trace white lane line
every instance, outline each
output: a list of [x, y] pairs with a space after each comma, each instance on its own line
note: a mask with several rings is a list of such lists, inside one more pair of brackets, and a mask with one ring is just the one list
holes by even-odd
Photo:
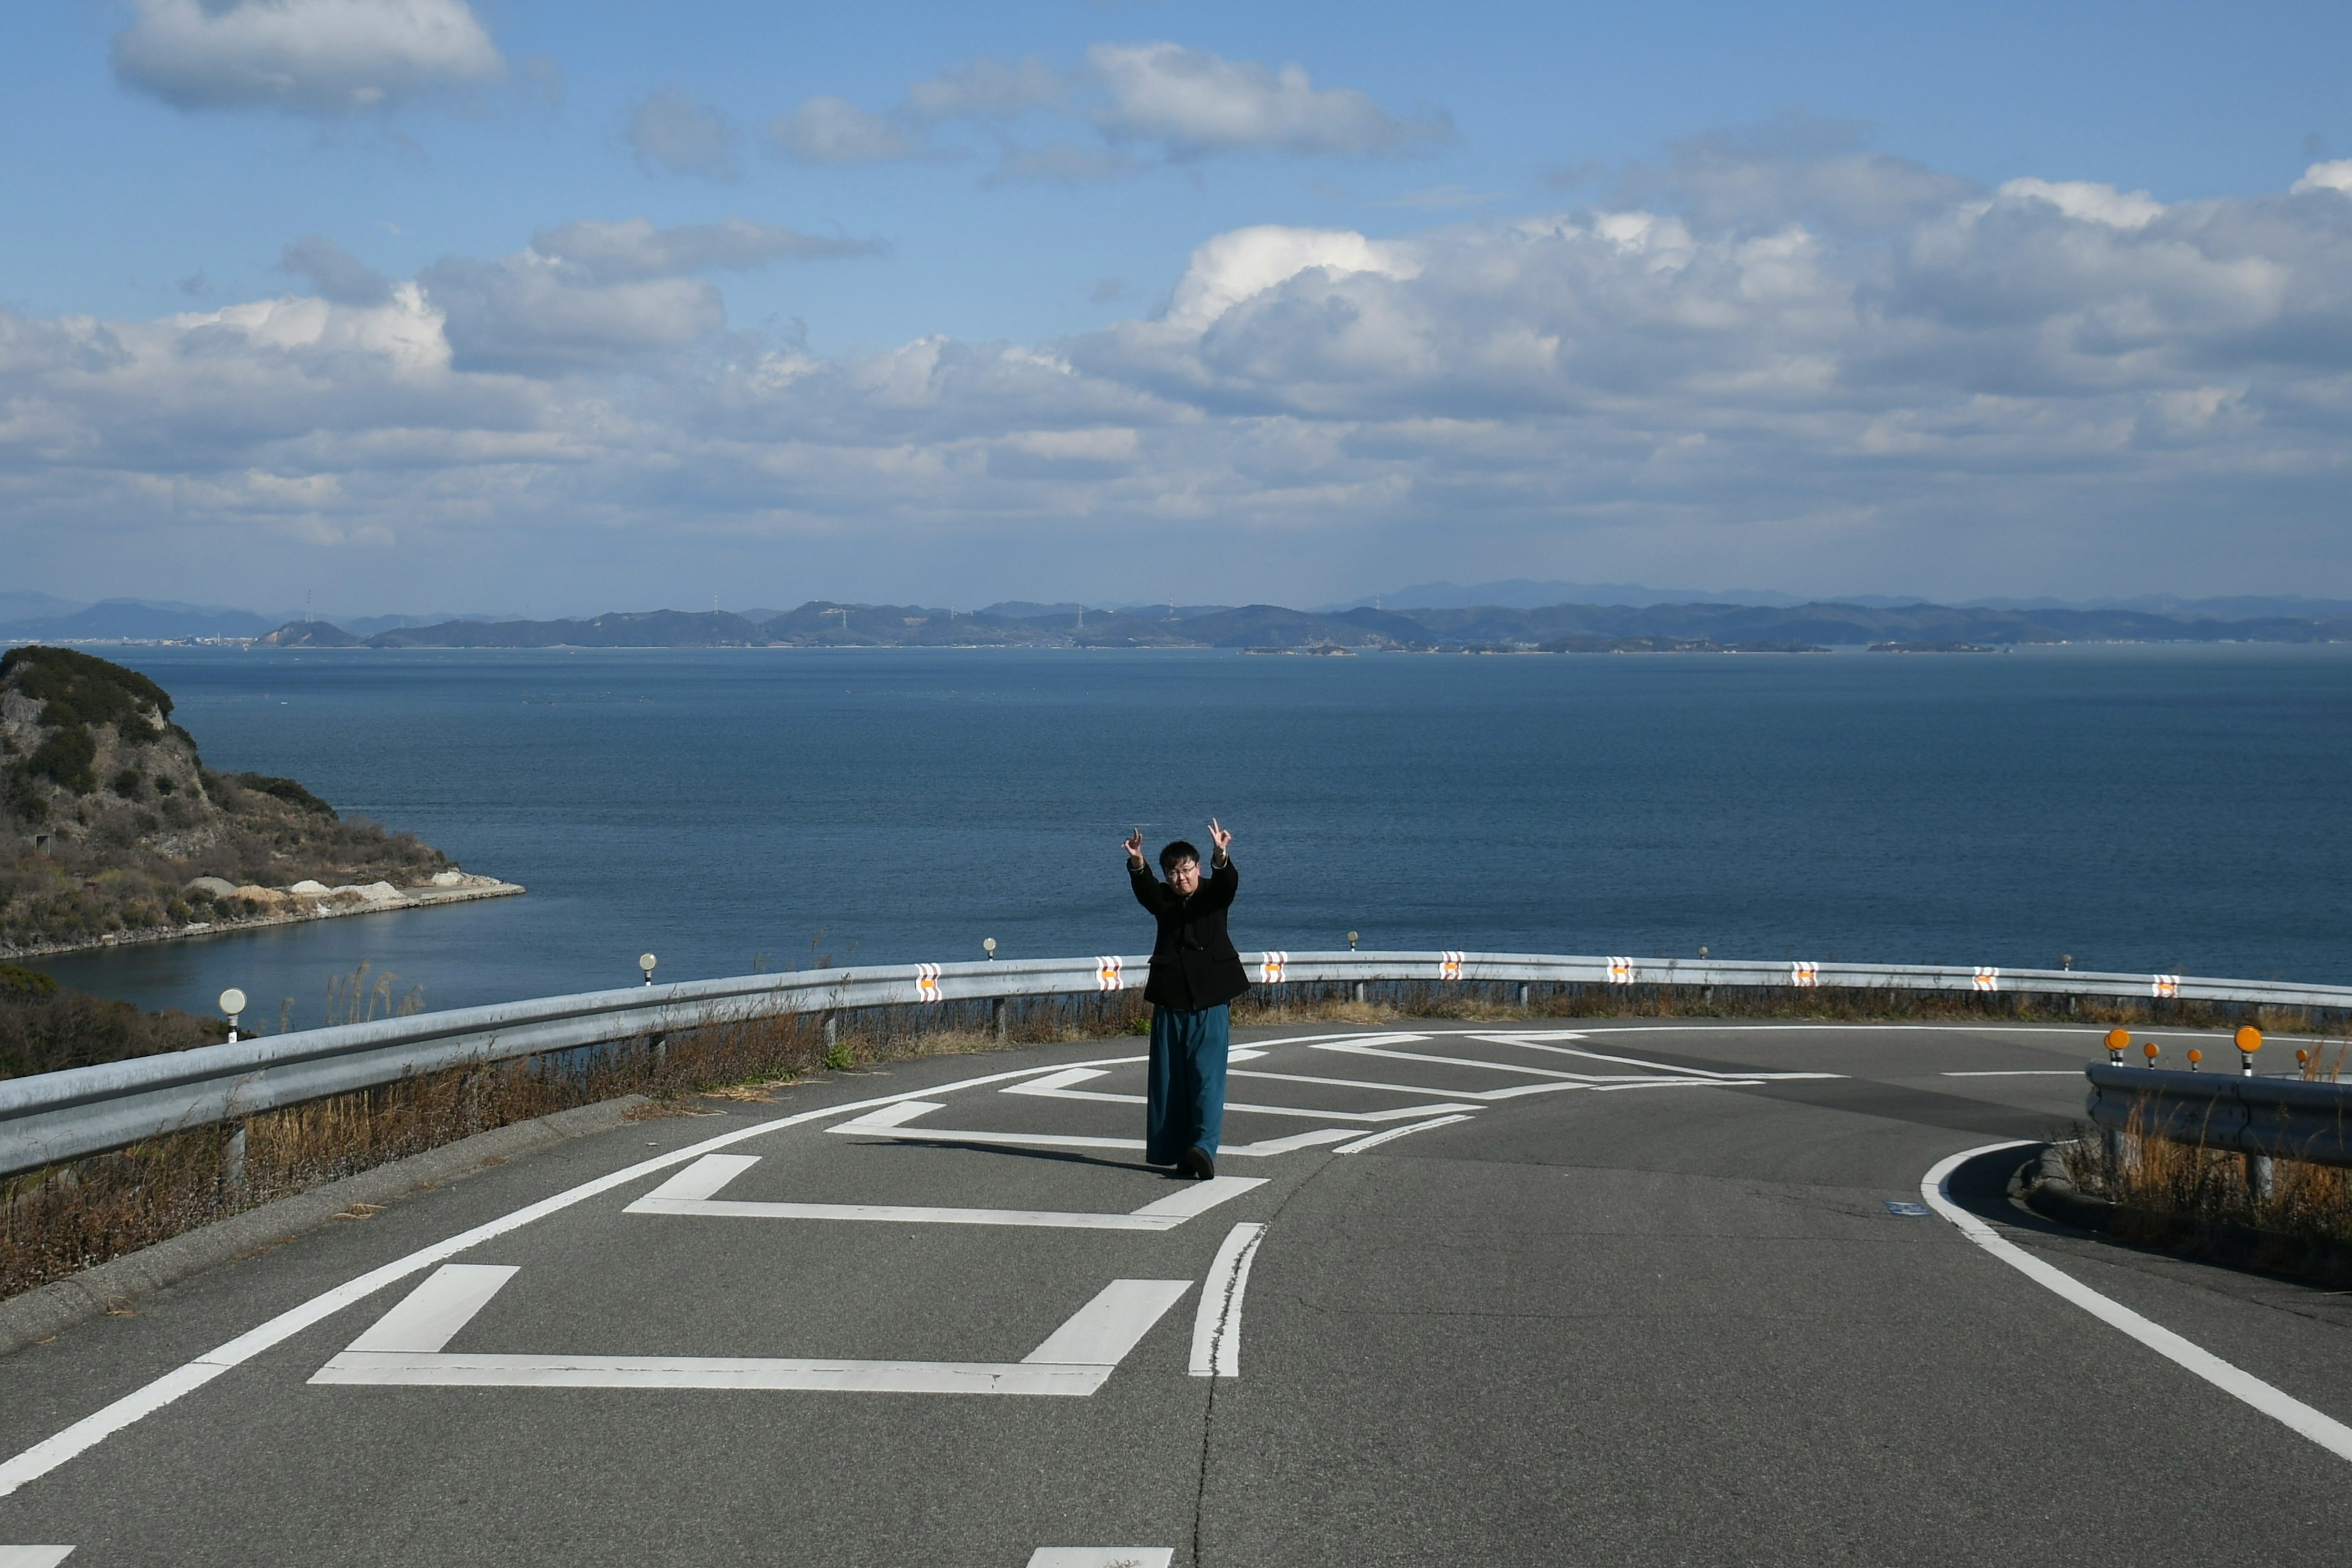
[[[70, 1545], [0, 1545], [0, 1568], [53, 1568], [71, 1554], [76, 1548]], [[1156, 1561], [1164, 1565], [1170, 1559], [1164, 1554]]]
[[[1229, 1101], [1223, 1107], [1226, 1113], [1259, 1114], [1322, 1121], [1350, 1121], [1376, 1123], [1446, 1110], [1474, 1109], [1464, 1106], [1433, 1103], [1371, 1112], [1332, 1110]], [[1046, 1098], [1141, 1106], [1149, 1103], [1145, 1095], [1080, 1089], [1068, 1086], [1108, 1075], [1100, 1070], [1076, 1069], [1032, 1083], [1009, 1085], [999, 1092]]]
[[[728, 1131], [579, 1184], [392, 1261], [307, 1300], [102, 1407], [0, 1464], [0, 1497], [7, 1496], [116, 1433], [177, 1400], [233, 1368], [384, 1288], [481, 1243], [537, 1222], [609, 1191], [746, 1140], [824, 1119], [910, 1101], [921, 1093], [944, 1094], [982, 1088], [1055, 1068], [1028, 1068], [975, 1077], [919, 1091], [910, 1091], [812, 1110]], [[1097, 1059], [1087, 1065], [1116, 1067], [1140, 1059], [1130, 1055]]]
[[2124, 1332], [2192, 1373], [2278, 1421], [2340, 1458], [2352, 1461], [2352, 1428], [2218, 1357], [2183, 1337], [2090, 1288], [2000, 1236], [1989, 1224], [1953, 1203], [1948, 1187], [1950, 1175], [1969, 1160], [2002, 1150], [2032, 1146], [2028, 1141], [2010, 1141], [1965, 1151], [1939, 1162], [1921, 1179], [1922, 1199], [1977, 1246], [2075, 1306]]
[[1723, 1089], [1734, 1087], [1764, 1087], [1769, 1080], [1759, 1076], [1753, 1079], [1707, 1079], [1649, 1078], [1627, 1081], [1590, 1086], [1594, 1092], [1612, 1092], [1665, 1088], [1692, 1089]]
[[1470, 1037], [1484, 1042], [1521, 1047], [1563, 1056], [1649, 1068], [1658, 1072], [1693, 1078], [1744, 1083], [1759, 1079], [1771, 1080], [1842, 1079], [1844, 1075], [1820, 1072], [1753, 1070], [1738, 1072], [1727, 1072], [1682, 1066], [1544, 1043], [1535, 1038], [1500, 1034], [1486, 1034]]
[[1949, 1077], [2062, 1076], [2079, 1079], [2083, 1076], [2081, 1068], [2067, 1069], [2019, 1069], [1950, 1071], [1940, 1072], [1937, 1076]]
[[1268, 1226], [1262, 1223], [1245, 1222], [1234, 1226], [1219, 1248], [1197, 1304], [1188, 1371], [1192, 1376], [1238, 1377], [1241, 1314], [1249, 1270]]
[[1028, 1561], [1027, 1568], [1171, 1568], [1175, 1550], [1164, 1547], [1040, 1547]]
[[715, 1197], [727, 1184], [760, 1162], [757, 1156], [710, 1154], [624, 1209], [626, 1214], [728, 1218], [805, 1219], [1165, 1232], [1265, 1183], [1265, 1179], [1222, 1176], [1192, 1184], [1129, 1213], [1032, 1211], [961, 1207], [725, 1200]]
[[1191, 1287], [1191, 1280], [1114, 1280], [1018, 1363], [977, 1363], [827, 1359], [443, 1353], [441, 1347], [518, 1272], [511, 1267], [446, 1264], [308, 1381], [314, 1385], [546, 1387], [847, 1392], [1083, 1397], [1097, 1392], [1143, 1336]]
[[1349, 1154], [1358, 1153], [1391, 1141], [1407, 1136], [1419, 1131], [1471, 1120], [1465, 1115], [1448, 1115], [1412, 1125], [1391, 1129], [1339, 1146], [1332, 1152], [1336, 1154]]

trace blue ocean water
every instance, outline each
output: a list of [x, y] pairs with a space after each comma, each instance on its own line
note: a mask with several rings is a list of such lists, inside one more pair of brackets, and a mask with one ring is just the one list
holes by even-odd
[[2100, 968], [2352, 982], [2352, 647], [2070, 647], [1995, 655], [1253, 658], [1203, 651], [867, 650], [254, 653], [173, 647], [109, 652], [164, 684], [211, 765], [294, 776], [338, 805], [416, 832], [468, 868], [527, 884], [528, 897], [45, 960], [68, 983], [152, 1005], [204, 1006], [225, 984], [247, 989], [265, 1026], [320, 1022], [329, 978], [367, 960], [439, 1007], [634, 983], [640, 951], [656, 951], [664, 980], [836, 963], [977, 960], [991, 935], [1005, 955], [1081, 955], [1143, 948], [1150, 928], [1126, 891], [1118, 841], [1139, 824], [1154, 844], [1224, 820], [1244, 879], [1233, 929], [1244, 948], [1408, 948], [1868, 960]]

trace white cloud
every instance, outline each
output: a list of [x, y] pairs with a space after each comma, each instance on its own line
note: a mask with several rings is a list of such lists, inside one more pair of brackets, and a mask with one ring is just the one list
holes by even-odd
[[264, 106], [322, 117], [365, 113], [448, 88], [495, 81], [505, 73], [505, 60], [465, 0], [133, 0], [134, 20], [113, 42], [113, 69], [124, 83], [184, 110]]
[[1565, 561], [1601, 548], [1708, 563], [1727, 578], [1771, 564], [1898, 583], [1919, 558], [1985, 560], [1982, 591], [2046, 587], [2056, 561], [2158, 563], [2170, 579], [2352, 592], [2340, 508], [2352, 455], [2352, 228], [2328, 195], [2185, 201], [2146, 214], [2128, 194], [2059, 181], [2006, 192], [1832, 147], [1710, 158], [1703, 200], [1449, 224], [1395, 237], [1268, 225], [1207, 237], [1161, 310], [1045, 344], [976, 344], [929, 335], [883, 353], [829, 356], [719, 332], [725, 302], [704, 273], [839, 245], [739, 220], [674, 229], [637, 220], [555, 226], [514, 257], [446, 259], [373, 296], [361, 263], [304, 240], [298, 268], [331, 290], [138, 322], [0, 316], [0, 548], [22, 553], [81, 528], [141, 529], [158, 550], [190, 521], [275, 540], [296, 511], [319, 539], [385, 526], [422, 562], [508, 539], [520, 561], [594, 528], [615, 604], [648, 602], [716, 536], [768, 541], [796, 563], [827, 538], [931, 594], [964, 543], [1013, 575], [1057, 571], [1075, 542], [1172, 571], [1228, 548], [1251, 564], [1381, 561]]
[[2352, 194], [2352, 159], [2314, 163], [2290, 189], [2292, 195], [2325, 190]]
[[815, 258], [881, 254], [887, 248], [881, 242], [813, 236], [788, 227], [762, 225], [732, 216], [715, 224], [658, 227], [644, 217], [615, 221], [580, 221], [541, 231], [533, 237], [533, 250], [545, 257], [574, 264], [598, 281], [640, 279], [714, 269], [757, 267], [778, 258]]
[[770, 123], [772, 142], [778, 154], [793, 162], [815, 165], [853, 166], [911, 159], [925, 155], [920, 139], [896, 120], [861, 109], [837, 97], [814, 97]]
[[1199, 332], [1235, 305], [1312, 268], [1334, 277], [1354, 273], [1372, 273], [1394, 279], [1411, 279], [1419, 268], [1392, 247], [1377, 244], [1352, 231], [1260, 226], [1222, 234], [1197, 248], [1174, 291], [1164, 320], [1174, 329]]
[[[771, 123], [772, 141], [780, 156], [802, 163], [846, 166], [958, 155], [958, 146], [939, 141], [936, 132], [959, 124], [999, 138], [1001, 159], [987, 181], [1094, 179], [1134, 173], [1150, 165], [1134, 151], [1140, 146], [1167, 161], [1187, 161], [1219, 153], [1263, 152], [1308, 155], [1355, 155], [1402, 151], [1451, 140], [1451, 122], [1442, 111], [1413, 120], [1398, 117], [1356, 89], [1315, 87], [1303, 68], [1289, 64], [1278, 69], [1162, 42], [1091, 47], [1081, 68], [1066, 74], [1034, 58], [1010, 63], [981, 57], [909, 87], [900, 102], [886, 112], [868, 110], [835, 97], [814, 97]], [[1040, 112], [1077, 118], [1093, 132], [1084, 142], [1063, 133], [1034, 144], [1009, 139], [1013, 123]]]
[[1452, 139], [1451, 124], [1443, 115], [1412, 121], [1394, 117], [1361, 90], [1340, 88], [1316, 89], [1303, 68], [1288, 64], [1274, 71], [1253, 61], [1229, 61], [1209, 52], [1160, 41], [1144, 45], [1095, 45], [1087, 53], [1087, 70], [1109, 96], [1098, 121], [1116, 137], [1162, 141], [1181, 155], [1214, 151], [1264, 150], [1311, 154], [1357, 154]]
[[553, 375], [642, 366], [688, 347], [724, 322], [724, 303], [717, 289], [688, 273], [755, 267], [781, 258], [812, 258], [879, 253], [881, 243], [829, 238], [732, 217], [711, 225], [659, 227], [641, 217], [618, 221], [579, 221], [539, 232], [528, 250], [492, 260], [447, 257], [421, 272], [418, 279], [445, 315], [447, 340], [459, 367]]
[[739, 180], [741, 174], [736, 153], [740, 134], [723, 112], [673, 87], [653, 93], [631, 113], [625, 134], [641, 165], [725, 182]]
[[2000, 195], [2014, 199], [2032, 199], [2046, 202], [2069, 216], [2118, 229], [2138, 229], [2164, 215], [2165, 207], [2144, 192], [2125, 193], [2106, 184], [2082, 181], [2052, 182], [2029, 177], [2010, 180], [1998, 187]]

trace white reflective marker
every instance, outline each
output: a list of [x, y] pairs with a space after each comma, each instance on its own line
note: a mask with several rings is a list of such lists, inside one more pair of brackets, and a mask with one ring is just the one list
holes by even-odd
[[446, 1353], [441, 1349], [518, 1272], [513, 1267], [451, 1264], [443, 1266], [309, 1380], [313, 1385], [365, 1385], [842, 1392], [1084, 1397], [1098, 1390], [1128, 1353], [1191, 1287], [1191, 1280], [1115, 1280], [1077, 1310], [1020, 1363], [898, 1362], [804, 1358]]
[[1241, 1313], [1249, 1269], [1267, 1227], [1262, 1223], [1246, 1222], [1234, 1226], [1220, 1247], [1198, 1302], [1188, 1370], [1192, 1376], [1238, 1377]]
[[1035, 1211], [939, 1206], [812, 1203], [719, 1199], [716, 1194], [728, 1184], [760, 1162], [757, 1156], [709, 1154], [624, 1209], [627, 1214], [730, 1218], [826, 1220], [1164, 1232], [1264, 1184], [1265, 1179], [1223, 1176], [1192, 1184], [1129, 1213]]
[[2122, 1331], [2199, 1377], [2272, 1417], [2342, 1458], [2352, 1459], [2352, 1429], [2079, 1281], [2000, 1237], [1988, 1223], [1955, 1205], [1948, 1190], [1949, 1176], [1962, 1164], [1981, 1155], [2032, 1145], [2027, 1141], [2009, 1141], [1963, 1152], [1939, 1162], [1921, 1179], [1921, 1195], [1927, 1205], [1979, 1247], [2073, 1304]]

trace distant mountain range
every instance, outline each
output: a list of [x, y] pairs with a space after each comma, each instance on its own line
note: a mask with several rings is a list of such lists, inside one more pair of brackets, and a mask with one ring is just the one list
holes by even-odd
[[2129, 609], [2000, 609], [1912, 604], [1888, 607], [1830, 602], [1783, 606], [1708, 603], [1607, 606], [1565, 604], [1528, 608], [1492, 605], [1402, 610], [1361, 605], [1324, 615], [1272, 605], [1097, 610], [1009, 605], [974, 613], [914, 605], [870, 605], [816, 601], [785, 612], [650, 612], [562, 620], [457, 621], [385, 629], [365, 638], [326, 622], [291, 622], [256, 639], [257, 646], [280, 648], [907, 647], [1175, 647], [1444, 651], [1798, 651], [1821, 647], [1995, 647], [2087, 641], [2352, 641], [2352, 616], [2256, 616], [2235, 619]]
[[1825, 602], [1778, 602], [1778, 595], [1664, 595], [1633, 584], [1582, 584], [1517, 580], [1462, 588], [1435, 583], [1363, 603], [1306, 612], [1276, 605], [1130, 605], [1115, 608], [1012, 601], [976, 611], [814, 601], [790, 610], [621, 612], [587, 618], [379, 616], [348, 621], [277, 620], [240, 609], [119, 599], [81, 607], [38, 594], [0, 594], [0, 612], [32, 611], [0, 624], [0, 642], [233, 640], [268, 647], [655, 647], [963, 646], [1628, 651], [1864, 646], [1872, 644], [2009, 646], [2074, 641], [2352, 641], [2352, 602], [2263, 595], [2189, 601], [2163, 595], [2093, 606], [2034, 600], [1949, 605], [1869, 596]]

